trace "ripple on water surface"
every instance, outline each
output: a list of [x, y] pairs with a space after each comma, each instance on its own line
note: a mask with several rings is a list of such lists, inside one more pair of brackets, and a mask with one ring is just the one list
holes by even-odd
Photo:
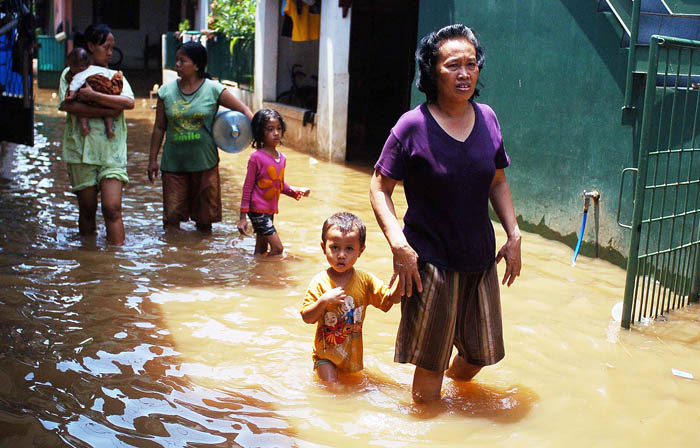
[[[331, 164], [285, 149], [289, 164], [284, 178], [291, 184], [311, 187], [312, 195], [297, 202], [283, 196], [275, 222], [288, 254], [282, 261], [253, 257], [254, 238], [240, 237], [235, 226], [248, 153], [220, 154], [224, 216], [209, 235], [201, 235], [188, 223], [181, 232], [165, 233], [161, 226], [162, 201], [159, 181], [153, 187], [145, 176], [153, 112], [145, 101], [129, 112], [129, 184], [124, 190], [123, 213], [127, 239], [122, 247], [107, 246], [100, 214], [96, 236], [80, 238], [77, 234], [77, 209], [64, 166], [59, 160], [63, 115], [55, 111], [55, 99], [39, 89], [35, 147], [15, 146], [11, 167], [3, 167], [0, 218], [0, 408], [0, 432], [19, 446], [457, 446], [662, 446], [694, 446], [695, 408], [700, 392], [696, 382], [672, 376], [671, 367], [700, 375], [699, 312], [695, 306], [627, 332], [611, 319], [611, 308], [621, 300], [625, 272], [604, 262], [580, 257], [575, 268], [570, 267], [571, 248], [527, 234], [523, 243], [524, 273], [513, 287], [501, 290], [507, 357], [497, 365], [484, 369], [471, 384], [445, 380], [442, 401], [429, 406], [415, 406], [411, 399], [412, 367], [393, 363], [394, 338], [400, 314], [398, 306], [386, 313], [371, 308], [363, 325], [365, 371], [343, 377], [342, 385], [325, 386], [316, 381], [310, 352], [315, 327], [301, 322], [298, 309], [310, 278], [326, 265], [319, 246], [321, 222], [331, 213], [344, 209], [358, 214], [368, 226], [367, 247], [357, 265], [389, 280], [392, 257], [368, 204], [367, 187], [372, 167]], [[399, 214], [406, 209], [399, 184], [394, 197]]]

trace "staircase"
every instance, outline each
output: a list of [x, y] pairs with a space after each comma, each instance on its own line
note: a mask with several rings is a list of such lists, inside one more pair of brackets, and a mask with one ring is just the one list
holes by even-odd
[[[700, 15], [688, 14], [674, 14], [664, 0], [598, 0], [598, 12], [613, 15], [623, 31], [620, 44], [620, 48], [629, 48], [628, 76], [626, 81], [625, 104], [622, 109], [622, 125], [632, 125], [635, 120], [635, 111], [632, 105], [632, 91], [635, 77], [639, 77], [646, 73], [648, 69], [649, 45], [652, 35], [668, 36], [696, 41], [700, 41]], [[657, 85], [661, 86], [678, 83], [684, 86], [700, 83], [700, 76], [680, 77], [676, 80], [675, 76], [657, 76]], [[636, 42], [630, 47], [630, 41]]]

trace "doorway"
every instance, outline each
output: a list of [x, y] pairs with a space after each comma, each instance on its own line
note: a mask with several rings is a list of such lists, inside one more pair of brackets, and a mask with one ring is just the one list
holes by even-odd
[[414, 77], [414, 56], [417, 40], [418, 0], [385, 0], [381, 2], [366, 0], [355, 0], [352, 5], [352, 14], [349, 63], [349, 94], [346, 161], [374, 163], [379, 155], [391, 129], [401, 115], [409, 109], [411, 87]]

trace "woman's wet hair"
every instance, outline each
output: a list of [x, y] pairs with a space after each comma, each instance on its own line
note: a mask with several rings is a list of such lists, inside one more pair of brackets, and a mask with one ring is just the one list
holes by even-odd
[[252, 146], [258, 150], [264, 146], [263, 139], [264, 141], [265, 128], [266, 124], [272, 120], [277, 119], [281, 126], [283, 136], [286, 130], [286, 124], [280, 114], [275, 109], [265, 108], [256, 112], [253, 117], [251, 123], [253, 139], [252, 140]]
[[[466, 39], [475, 47], [477, 63], [480, 71], [483, 67], [484, 61], [484, 51], [472, 29], [462, 24], [453, 24], [432, 32], [427, 35], [422, 39], [416, 52], [416, 61], [418, 65], [418, 76], [416, 82], [416, 87], [425, 94], [428, 102], [434, 102], [437, 98], [437, 79], [436, 66], [440, 47], [445, 41], [453, 39]], [[479, 89], [475, 88], [472, 98], [479, 96]]]
[[366, 228], [360, 217], [348, 212], [340, 212], [332, 215], [326, 219], [323, 225], [321, 237], [324, 244], [326, 243], [327, 233], [331, 227], [335, 227], [344, 235], [357, 230], [359, 237], [360, 247], [364, 247], [366, 239]]
[[198, 68], [197, 73], [200, 78], [212, 78], [205, 70], [208, 62], [207, 51], [205, 47], [198, 42], [190, 41], [180, 46], [177, 50], [185, 54]]
[[102, 45], [106, 41], [108, 36], [112, 33], [111, 29], [105, 24], [92, 24], [87, 27], [84, 33], [77, 32], [74, 36], [74, 46], [83, 48], [89, 52], [88, 42], [96, 45]]

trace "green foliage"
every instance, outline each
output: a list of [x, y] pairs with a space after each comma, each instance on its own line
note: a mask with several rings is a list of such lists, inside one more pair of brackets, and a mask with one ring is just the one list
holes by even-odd
[[209, 29], [215, 32], [222, 34], [231, 40], [233, 45], [240, 38], [253, 39], [255, 31], [256, 0], [215, 0], [211, 2], [211, 13], [209, 17]]
[[183, 33], [189, 30], [190, 30], [190, 23], [188, 19], [184, 19], [183, 21], [179, 23], [178, 27], [178, 31], [181, 33]]

